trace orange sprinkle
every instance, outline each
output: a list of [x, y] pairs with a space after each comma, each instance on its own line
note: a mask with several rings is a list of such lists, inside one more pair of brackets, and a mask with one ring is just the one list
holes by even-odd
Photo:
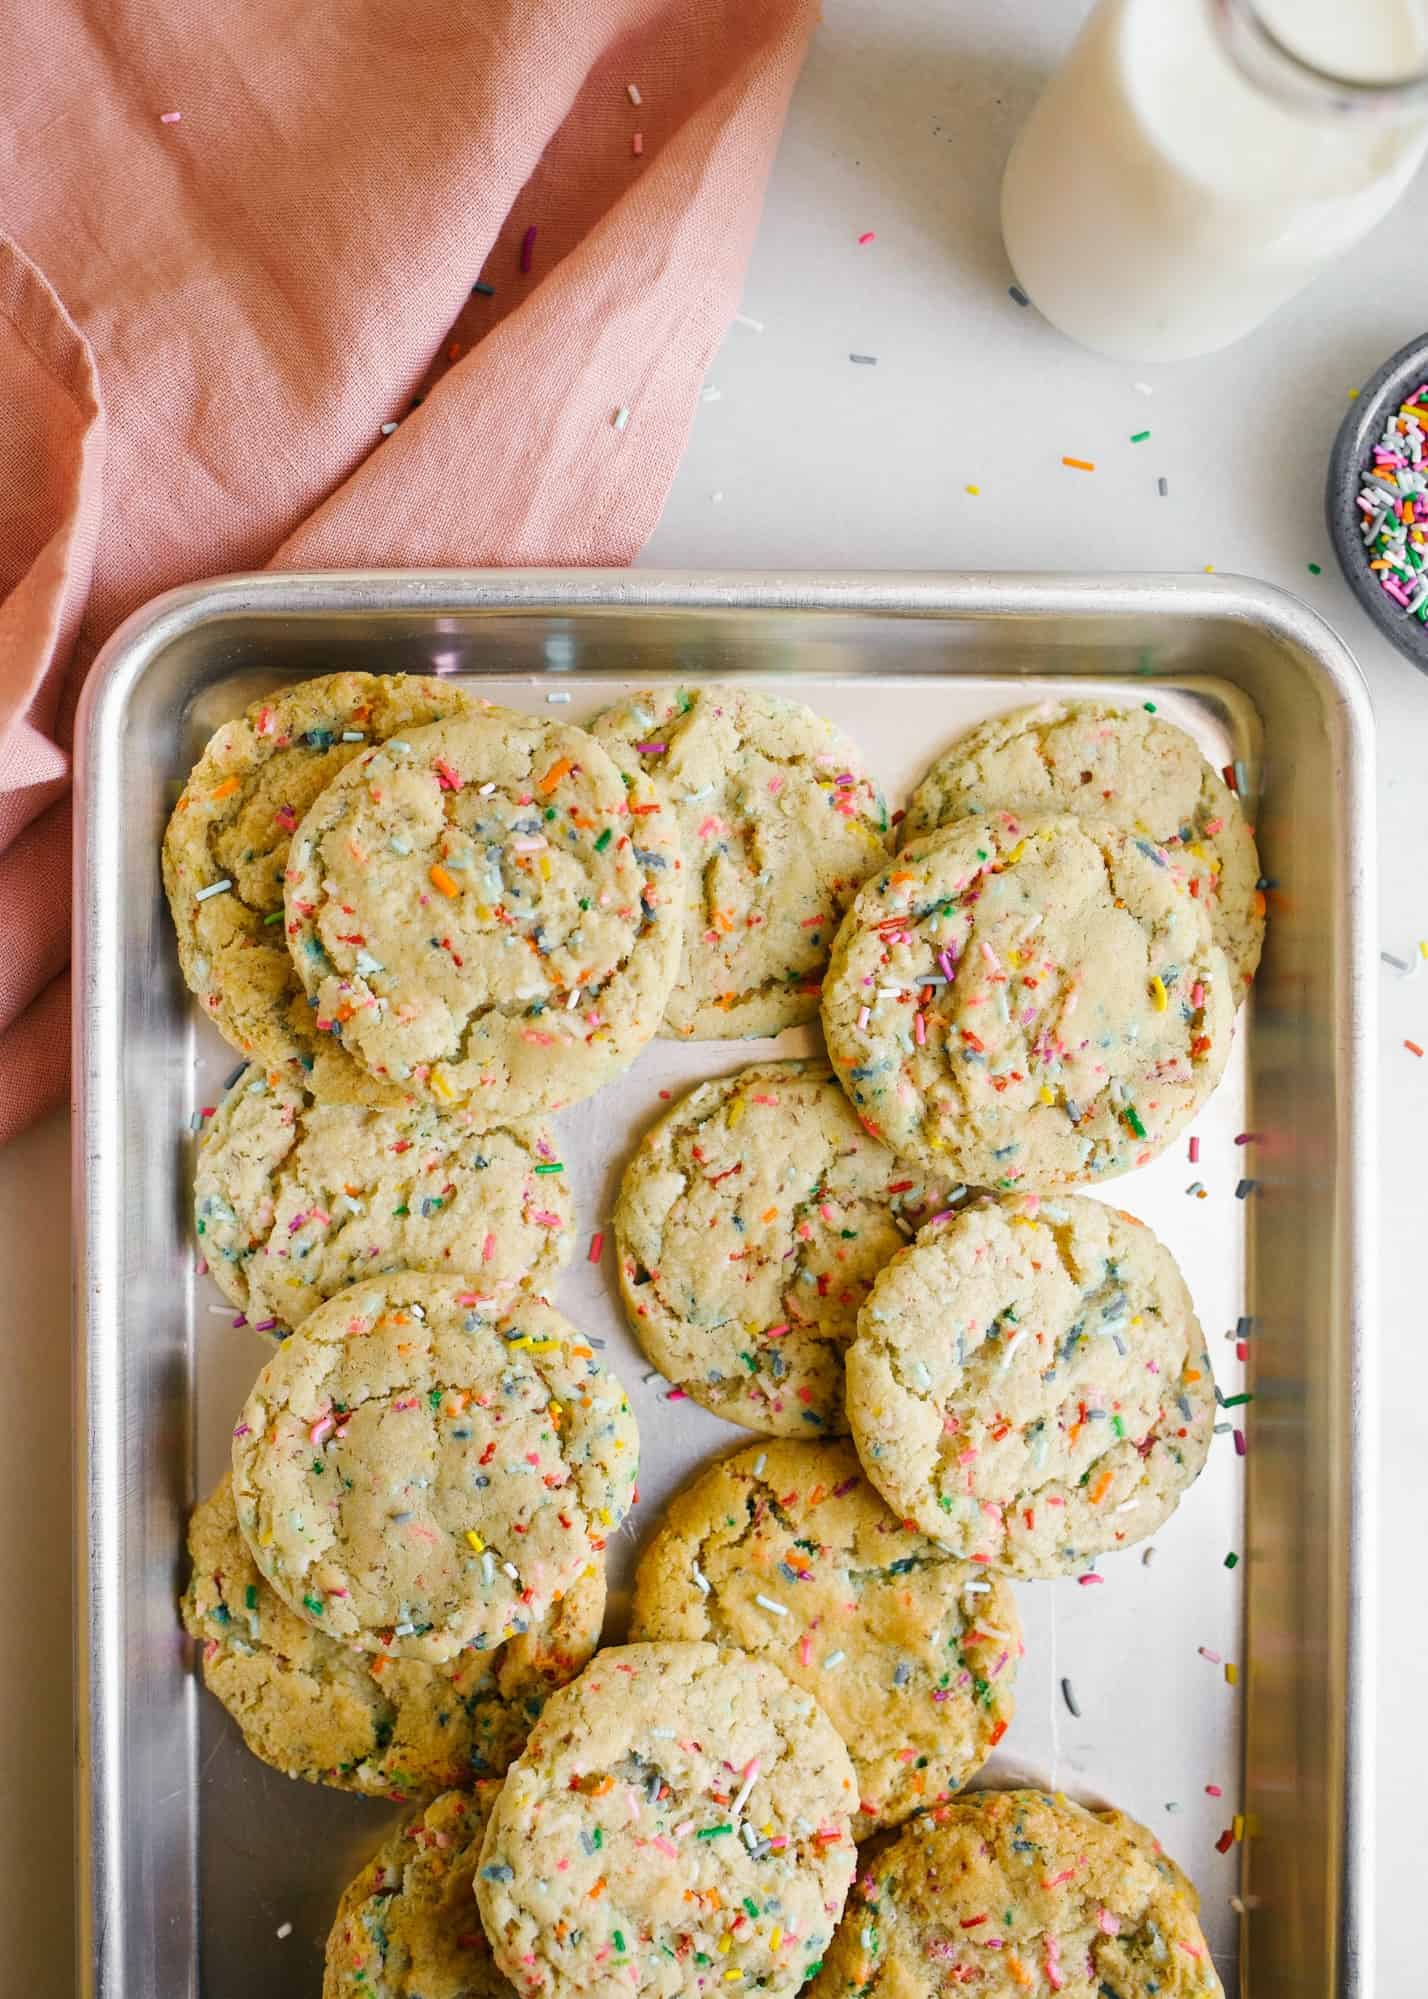
[[461, 892], [461, 886], [453, 875], [446, 868], [439, 864], [432, 864], [429, 870], [429, 877], [433, 884], [441, 893], [449, 898], [456, 898]]
[[1088, 472], [1094, 472], [1096, 468], [1094, 462], [1081, 460], [1073, 457], [1063, 456], [1062, 461], [1063, 466]]
[[211, 790], [209, 794], [211, 800], [219, 800], [231, 796], [240, 789], [240, 783], [238, 777], [230, 775]]
[[543, 794], [549, 794], [556, 786], [574, 767], [570, 758], [563, 758], [553, 765], [539, 781], [539, 787]]
[[1255, 915], [1261, 918], [1265, 916], [1267, 909], [1267, 900], [1264, 891], [1256, 889], [1252, 896], [1252, 907]]
[[607, 1886], [606, 1877], [600, 1876], [588, 1892], [588, 1899], [598, 1899], [604, 1892]]
[[776, 1205], [764, 1211], [761, 1218], [764, 1223], [772, 1223], [777, 1217], [778, 1211]]
[[1099, 1503], [1112, 1483], [1112, 1473], [1108, 1470], [1104, 1470], [1089, 1491], [1089, 1499], [1092, 1504]]
[[1417, 1043], [1409, 1039], [1405, 1039], [1404, 1044], [1405, 1048], [1414, 1055], [1421, 1058], [1424, 1054], [1424, 1049]]

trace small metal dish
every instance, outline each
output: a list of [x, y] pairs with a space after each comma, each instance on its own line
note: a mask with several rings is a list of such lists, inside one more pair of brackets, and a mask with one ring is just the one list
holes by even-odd
[[1428, 673], [1428, 624], [1411, 615], [1382, 588], [1370, 566], [1360, 526], [1363, 517], [1356, 500], [1367, 475], [1374, 447], [1390, 414], [1428, 379], [1428, 336], [1422, 336], [1399, 350], [1364, 385], [1339, 430], [1330, 458], [1326, 490], [1327, 523], [1335, 552], [1345, 577], [1367, 614], [1395, 647], [1418, 668]]

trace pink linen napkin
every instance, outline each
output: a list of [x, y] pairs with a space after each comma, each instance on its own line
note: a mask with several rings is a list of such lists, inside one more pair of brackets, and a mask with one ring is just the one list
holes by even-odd
[[128, 611], [175, 583], [250, 566], [627, 563], [652, 531], [686, 439], [701, 378], [732, 314], [788, 98], [814, 21], [812, 0], [217, 0], [50, 0], [0, 10], [0, 945], [0, 1144], [63, 1096], [68, 1069], [69, 749], [76, 691], [98, 647]]

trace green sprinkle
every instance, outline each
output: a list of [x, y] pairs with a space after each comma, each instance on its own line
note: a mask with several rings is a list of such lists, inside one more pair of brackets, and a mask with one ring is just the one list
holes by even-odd
[[1149, 439], [1151, 435], [1150, 430], [1145, 430], [1131, 435], [1130, 440], [1134, 445]]
[[244, 1599], [246, 1608], [253, 1609], [257, 1607], [257, 1585], [250, 1585], [245, 1588]]
[[625, 1939], [622, 1931], [615, 1928], [612, 1932], [612, 1937], [616, 1950], [623, 1954], [626, 1949]]
[[303, 1599], [304, 1605], [313, 1616], [322, 1616], [324, 1611], [324, 1606], [320, 1600], [308, 1594]]
[[756, 1919], [759, 1913], [757, 1903], [750, 1897], [744, 1897], [742, 1905], [751, 1919]]
[[1123, 1108], [1123, 1114], [1125, 1121], [1134, 1135], [1139, 1139], [1146, 1139], [1146, 1130], [1134, 1106], [1127, 1103]]
[[597, 1827], [592, 1831], [592, 1840], [595, 1848], [598, 1850], [603, 1846], [603, 1830]]
[[1143, 704], [1144, 711], [1153, 714], [1157, 712], [1157, 707], [1155, 703], [1148, 701]]
[[1323, 573], [1320, 565], [1311, 561], [1307, 566], [1309, 574], [1317, 576]]
[[264, 926], [269, 926], [281, 923], [284, 917], [284, 912], [281, 908], [266, 915], [263, 919]]
[[1117, 1414], [1112, 1417], [1112, 1426], [1113, 1434], [1118, 1438], [1124, 1438], [1125, 1432], [1123, 1419]]
[[563, 1171], [563, 1162], [552, 1162], [537, 1165], [534, 1170], [537, 1175], [547, 1175]]
[[1253, 1392], [1242, 1392], [1232, 1396], [1222, 1397], [1221, 1406], [1227, 1408], [1236, 1407], [1253, 1401], [1254, 1397]]
[[593, 845], [596, 852], [604, 852], [613, 838], [613, 829], [606, 827], [598, 837]]
[[732, 1833], [733, 1825], [727, 1823], [718, 1826], [702, 1829], [696, 1832], [696, 1838], [702, 1840], [710, 1839]]
[[406, 1217], [409, 1213], [409, 1207], [405, 1203], [391, 1211], [395, 1217]]
[[1231, 1552], [1226, 1555], [1224, 1562], [1224, 1568], [1232, 1570], [1237, 1566], [1239, 1558], [1237, 1553]]
[[814, 1977], [822, 1968], [822, 1959], [817, 1959], [805, 1967], [803, 1975], [805, 1980]]

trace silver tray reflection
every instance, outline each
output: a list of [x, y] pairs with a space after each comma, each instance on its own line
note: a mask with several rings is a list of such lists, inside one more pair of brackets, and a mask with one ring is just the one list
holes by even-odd
[[[249, 1757], [225, 1716], [197, 1689], [175, 1615], [186, 1513], [219, 1473], [232, 1414], [264, 1354], [208, 1310], [218, 1296], [195, 1276], [187, 1223], [192, 1108], [209, 1101], [235, 1058], [197, 1016], [182, 986], [159, 880], [158, 841], [174, 790], [208, 731], [269, 685], [340, 666], [469, 673], [494, 699], [578, 721], [631, 683], [762, 675], [848, 726], [896, 803], [940, 743], [985, 712], [1072, 686], [1147, 700], [1191, 729], [1217, 763], [1239, 760], [1252, 786], [1265, 869], [1278, 883], [1268, 949], [1225, 1084], [1198, 1124], [1202, 1164], [1189, 1170], [1183, 1149], [1102, 1191], [1155, 1226], [1186, 1268], [1224, 1391], [1252, 1389], [1246, 1458], [1220, 1436], [1206, 1475], [1156, 1541], [1157, 1560], [1111, 1557], [1094, 1591], [1068, 1582], [1019, 1588], [1028, 1641], [1014, 1725], [982, 1781], [1034, 1781], [1121, 1805], [1147, 1821], [1198, 1882], [1220, 1974], [1255, 1999], [1368, 1999], [1371, 1505], [1367, 1330], [1373, 1323], [1366, 1166], [1372, 1156], [1371, 727], [1357, 670], [1329, 629], [1290, 597], [1230, 579], [719, 575], [530, 571], [242, 576], [169, 594], [131, 619], [96, 664], [80, 715], [75, 1160], [82, 1257], [77, 1279], [81, 1673], [79, 1786], [83, 1989], [108, 1999], [318, 1993], [322, 1944], [340, 1886], [381, 1836], [389, 1808], [288, 1782]], [[578, 1254], [556, 1297], [573, 1319], [605, 1337], [642, 1420], [642, 1502], [614, 1550], [609, 1638], [620, 1634], [631, 1562], [671, 1489], [741, 1433], [683, 1402], [671, 1410], [623, 1326], [610, 1283]], [[765, 1043], [655, 1044], [622, 1081], [559, 1122], [585, 1235], [603, 1225], [628, 1146], [670, 1092], [769, 1050]], [[1238, 1810], [1252, 1836], [1220, 1856], [1214, 1837]], [[1245, 1370], [1229, 1338], [1242, 1314], [1254, 1319]], [[1241, 1171], [1260, 1181], [1252, 1199], [1233, 1198]], [[781, 1038], [780, 1053], [812, 1045], [803, 1030]], [[1205, 1651], [1238, 1665], [1234, 1688]], [[1253, 1167], [1234, 1138], [1254, 1129]]]

